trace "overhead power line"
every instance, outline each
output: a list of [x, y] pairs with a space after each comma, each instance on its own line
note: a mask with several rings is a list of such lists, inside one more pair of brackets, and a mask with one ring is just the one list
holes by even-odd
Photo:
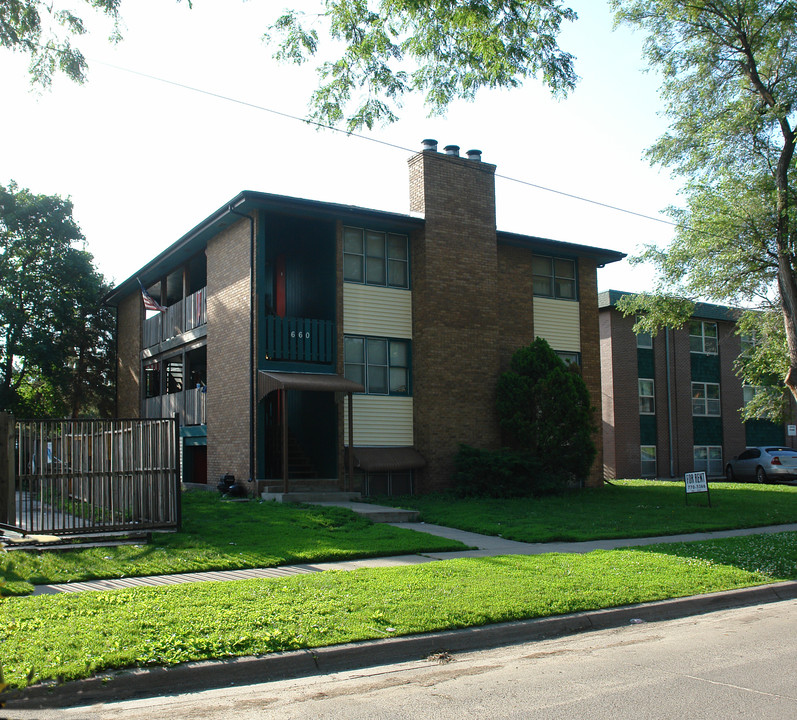
[[[254, 103], [168, 79], [94, 59], [91, 62], [119, 71], [135, 75], [150, 80], [246, 107], [341, 134], [361, 140], [374, 143], [409, 153], [416, 151], [407, 147], [333, 126]], [[681, 227], [679, 223], [617, 206], [510, 176], [499, 174], [495, 174], [497, 178], [589, 204], [673, 227]]]

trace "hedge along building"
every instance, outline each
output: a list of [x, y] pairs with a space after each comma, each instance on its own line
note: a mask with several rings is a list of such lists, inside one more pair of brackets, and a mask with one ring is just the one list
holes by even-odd
[[[438, 152], [436, 141], [424, 141], [424, 149], [409, 159], [410, 214], [401, 214], [249, 191], [239, 194], [113, 290], [106, 301], [118, 307], [118, 414], [128, 416], [182, 414], [185, 481], [214, 483], [225, 473], [264, 487], [361, 489], [365, 494], [433, 491], [448, 488], [459, 443], [496, 448], [501, 441], [495, 407], [495, 384], [515, 350], [540, 336], [581, 369], [599, 420], [601, 407], [597, 301], [597, 268], [623, 258], [623, 253], [496, 230], [494, 165], [482, 162], [479, 150], [461, 157], [455, 145]], [[166, 312], [145, 312], [138, 280]], [[589, 482], [602, 482], [600, 457]]]
[[710, 478], [723, 476], [728, 461], [748, 446], [795, 444], [795, 437], [786, 437], [785, 426], [764, 420], [741, 421], [740, 411], [755, 389], [745, 385], [736, 373], [735, 363], [743, 348], [744, 339], [736, 331], [737, 312], [732, 307], [697, 302], [691, 320], [681, 329], [664, 328], [654, 337], [645, 333], [634, 335], [633, 328], [636, 318], [623, 316], [615, 304], [627, 293], [610, 290], [599, 294], [603, 399], [603, 434], [605, 475], [608, 479], [646, 477], [683, 477], [685, 472], [704, 471]]

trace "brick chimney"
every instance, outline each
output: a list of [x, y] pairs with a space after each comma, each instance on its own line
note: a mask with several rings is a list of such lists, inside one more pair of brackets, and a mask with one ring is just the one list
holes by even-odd
[[429, 463], [419, 475], [419, 490], [430, 491], [449, 486], [453, 467], [453, 458], [460, 442], [482, 447], [499, 447], [500, 437], [495, 408], [495, 387], [499, 371], [497, 260], [494, 165], [482, 162], [480, 150], [467, 151], [467, 159], [459, 156], [459, 146], [447, 145], [444, 153], [437, 152], [437, 141], [424, 140], [423, 150], [409, 159], [410, 195], [411, 211], [424, 214], [425, 228], [412, 239], [414, 425], [416, 446]]

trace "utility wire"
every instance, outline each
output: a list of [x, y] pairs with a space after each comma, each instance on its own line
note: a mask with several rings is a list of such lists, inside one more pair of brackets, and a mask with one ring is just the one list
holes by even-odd
[[[326, 124], [236, 98], [156, 76], [98, 60], [92, 58], [91, 62], [122, 72], [135, 75], [147, 79], [243, 106], [345, 135], [351, 137], [411, 153], [416, 151], [407, 147]], [[600, 207], [673, 227], [682, 227], [680, 223], [642, 213], [534, 183], [509, 176], [496, 174], [497, 178]]]

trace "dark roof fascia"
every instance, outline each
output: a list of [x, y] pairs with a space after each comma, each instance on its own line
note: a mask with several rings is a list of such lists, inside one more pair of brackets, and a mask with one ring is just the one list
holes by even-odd
[[[744, 309], [702, 302], [696, 302], [691, 318], [713, 320], [736, 323], [741, 315], [744, 311]], [[613, 308], [622, 297], [637, 294], [629, 292], [613, 290], [609, 290], [598, 293], [598, 305], [599, 309]]]
[[254, 210], [278, 211], [284, 214], [293, 214], [324, 219], [340, 219], [344, 221], [368, 220], [379, 225], [409, 231], [422, 227], [424, 223], [423, 218], [410, 215], [341, 204], [252, 191], [242, 191], [128, 278], [116, 286], [103, 300], [104, 304], [115, 305], [125, 296], [139, 289], [137, 278], [146, 286], [174, 267], [176, 258], [183, 261], [202, 249], [211, 237], [241, 219], [236, 213], [246, 214]]
[[617, 262], [625, 258], [627, 254], [620, 252], [591, 246], [508, 232], [497, 231], [497, 240], [501, 244], [525, 248], [538, 251], [548, 255], [559, 255], [567, 257], [587, 257], [595, 260], [600, 267], [610, 263]]

